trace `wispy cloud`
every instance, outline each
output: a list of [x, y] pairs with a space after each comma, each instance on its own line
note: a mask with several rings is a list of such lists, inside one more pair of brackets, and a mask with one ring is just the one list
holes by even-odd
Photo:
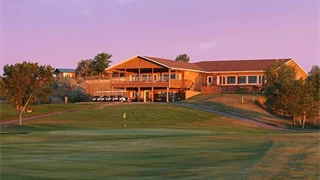
[[91, 14], [92, 14], [93, 10], [92, 8], [87, 8], [83, 10], [83, 14], [87, 16]]
[[218, 45], [217, 44], [216, 42], [204, 42], [206, 43], [202, 43], [197, 45], [197, 49], [209, 49], [214, 48]]
[[128, 4], [133, 2], [137, 0], [116, 0], [116, 2], [118, 2], [120, 4]]

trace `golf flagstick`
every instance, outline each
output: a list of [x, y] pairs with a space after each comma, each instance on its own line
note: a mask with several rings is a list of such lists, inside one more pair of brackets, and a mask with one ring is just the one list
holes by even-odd
[[126, 112], [124, 112], [123, 117], [125, 121], [124, 127], [126, 131]]

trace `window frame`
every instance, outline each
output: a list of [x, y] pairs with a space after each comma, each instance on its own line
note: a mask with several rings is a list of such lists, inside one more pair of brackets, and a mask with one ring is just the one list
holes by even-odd
[[[242, 75], [244, 76], [240, 75], [242, 76], [237, 76], [238, 80], [237, 78], [237, 83], [240, 84], [247, 84], [247, 76]], [[246, 81], [244, 83], [240, 83], [240, 78], [241, 78], [244, 77], [244, 81]]]
[[[226, 84], [229, 85], [236, 85], [236, 76], [230, 76], [226, 76]], [[228, 82], [230, 77], [231, 79], [233, 77], [234, 79], [234, 83], [230, 83]]]
[[[248, 75], [248, 84], [258, 84], [258, 79], [257, 75]], [[250, 77], [255, 77], [255, 82], [250, 82]]]

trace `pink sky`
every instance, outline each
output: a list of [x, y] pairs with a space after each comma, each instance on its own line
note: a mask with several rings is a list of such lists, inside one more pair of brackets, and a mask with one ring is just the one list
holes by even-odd
[[279, 58], [293, 57], [308, 73], [312, 65], [320, 65], [319, 42], [320, 26], [319, 17], [320, 5], [318, 0], [215, 0], [1, 0], [1, 16], [1, 74], [4, 65], [25, 61], [38, 62], [42, 64], [49, 64], [55, 67], [76, 68], [77, 62], [83, 59], [92, 58], [101, 51], [113, 54], [112, 60], [114, 64], [136, 55], [146, 55], [174, 59], [178, 54], [187, 53], [191, 58], [192, 62], [207, 60], [234, 59]]

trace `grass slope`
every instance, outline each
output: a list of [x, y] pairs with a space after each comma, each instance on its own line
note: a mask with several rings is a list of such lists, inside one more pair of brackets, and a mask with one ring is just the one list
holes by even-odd
[[[258, 119], [265, 122], [280, 125], [278, 126], [283, 126], [292, 128], [292, 121], [288, 119], [283, 119], [275, 116], [271, 114], [264, 109], [252, 101], [258, 101], [264, 104], [264, 98], [257, 94], [202, 94], [189, 99], [184, 102], [204, 105], [212, 107], [225, 111], [233, 112], [244, 115], [244, 116]], [[242, 104], [242, 102], [242, 96], [244, 100]]]
[[[297, 133], [266, 130], [242, 124], [234, 120], [219, 116], [206, 112], [174, 106], [167, 104], [147, 104], [145, 105], [130, 105], [112, 106], [99, 109], [67, 113], [27, 122], [24, 126], [9, 125], [1, 127], [1, 132], [12, 133], [14, 134], [1, 134], [1, 179], [319, 179], [319, 133]], [[124, 111], [127, 115], [127, 130], [123, 129], [124, 121], [122, 117]]]
[[[79, 110], [86, 109], [90, 109], [94, 108], [98, 106], [97, 104], [76, 104], [71, 103], [67, 104], [48, 104], [34, 105], [30, 105], [29, 108], [33, 108], [35, 110], [33, 113], [29, 113], [25, 112], [22, 117], [25, 118], [37, 116], [43, 114], [47, 114], [57, 112], [65, 112]], [[0, 120], [1, 122], [18, 119], [18, 114], [17, 112], [11, 104], [3, 103], [1, 104], [0, 105]]]

